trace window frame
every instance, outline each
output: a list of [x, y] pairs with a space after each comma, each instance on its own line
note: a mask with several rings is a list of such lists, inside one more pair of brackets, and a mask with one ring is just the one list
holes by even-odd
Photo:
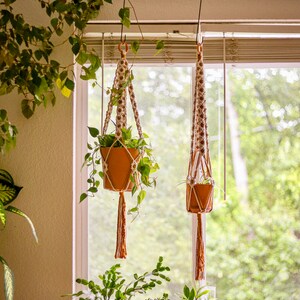
[[[73, 159], [73, 235], [73, 291], [75, 292], [77, 285], [74, 280], [77, 278], [88, 278], [88, 200], [80, 204], [78, 200], [82, 192], [87, 189], [87, 170], [82, 168], [84, 155], [86, 152], [88, 119], [88, 83], [80, 79], [80, 67], [76, 65], [76, 89], [74, 97], [73, 116], [74, 116], [73, 125], [74, 130], [73, 139], [74, 154]], [[231, 69], [236, 67], [241, 68], [253, 68], [253, 66], [258, 66], [262, 68], [271, 68], [296, 67], [300, 68], [300, 63], [264, 63], [258, 62], [253, 64], [245, 63], [239, 63], [225, 62], [226, 74]], [[191, 222], [192, 238], [192, 249], [193, 265], [192, 276], [194, 276], [195, 256], [195, 248], [197, 232], [197, 216], [192, 214]], [[193, 65], [192, 70], [192, 85], [190, 101], [190, 107], [192, 107], [193, 93], [195, 86], [195, 69]], [[204, 248], [206, 253], [206, 215], [202, 214], [203, 226]], [[219, 63], [206, 63], [205, 66], [209, 68], [222, 65]], [[154, 63], [144, 64], [138, 63], [138, 65], [167, 65], [164, 63]], [[174, 66], [181, 65], [191, 65], [191, 63], [175, 63]], [[207, 280], [199, 282], [205, 285]], [[104, 66], [111, 66], [111, 63]]]

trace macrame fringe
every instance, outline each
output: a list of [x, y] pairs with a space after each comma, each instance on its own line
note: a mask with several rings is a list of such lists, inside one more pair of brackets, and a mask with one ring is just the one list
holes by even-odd
[[126, 240], [126, 204], [124, 194], [124, 192], [120, 192], [119, 195], [118, 217], [117, 228], [117, 234], [116, 247], [115, 256], [116, 260], [118, 258], [125, 259], [127, 255]]
[[203, 236], [202, 223], [202, 219], [201, 214], [197, 214], [197, 232], [196, 251], [196, 255], [195, 274], [195, 280], [202, 280], [206, 277], [204, 275], [205, 273], [205, 260], [204, 245]]

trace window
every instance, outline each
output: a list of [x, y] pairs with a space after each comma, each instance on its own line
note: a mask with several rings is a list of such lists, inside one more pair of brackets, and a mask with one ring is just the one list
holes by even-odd
[[[164, 257], [166, 264], [170, 266], [172, 281], [168, 286], [164, 285], [158, 290], [153, 291], [153, 297], [160, 295], [164, 292], [168, 292], [171, 298], [180, 293], [184, 284], [191, 284], [193, 278], [192, 257], [192, 219], [185, 209], [186, 180], [190, 147], [190, 126], [193, 66], [185, 64], [180, 66], [152, 65], [142, 65], [136, 64], [133, 69], [135, 78], [134, 83], [135, 91], [143, 129], [149, 136], [154, 149], [154, 155], [160, 167], [156, 189], [149, 189], [146, 200], [142, 204], [140, 216], [132, 223], [132, 217], [128, 215], [128, 259], [122, 263], [124, 271], [129, 275], [135, 272], [142, 273], [152, 268], [160, 255]], [[115, 263], [114, 257], [116, 233], [118, 194], [102, 190], [98, 197], [89, 200], [88, 218], [89, 222], [88, 261], [89, 278], [94, 278]], [[222, 87], [223, 70], [215, 66], [206, 72], [210, 120], [214, 123], [211, 133], [211, 140], [213, 163], [218, 168], [217, 180], [223, 176], [218, 156], [221, 155], [220, 141], [223, 111]], [[89, 85], [89, 126], [99, 126], [101, 106], [101, 89]], [[105, 68], [105, 86], [110, 85], [113, 80], [115, 66]], [[134, 200], [127, 192], [127, 208], [134, 204]], [[224, 196], [220, 188], [216, 194], [216, 198]], [[128, 124], [133, 124], [131, 115]], [[113, 122], [108, 132], [113, 129]]]
[[[206, 79], [210, 146], [214, 175], [217, 185], [215, 192], [215, 210], [206, 217], [207, 254], [207, 283], [217, 287], [218, 299], [299, 299], [300, 263], [299, 249], [300, 229], [299, 213], [300, 209], [299, 184], [300, 175], [299, 144], [299, 85], [300, 67], [284, 65], [276, 66], [257, 65], [246, 68], [242, 65], [232, 65], [227, 73], [227, 204], [222, 202], [223, 192], [223, 69], [215, 65], [206, 66]], [[149, 135], [155, 151], [155, 156], [161, 167], [157, 188], [149, 190], [147, 198], [141, 207], [141, 215], [132, 224], [128, 216], [128, 260], [123, 263], [123, 272], [130, 274], [144, 271], [152, 267], [159, 255], [164, 256], [167, 264], [172, 268], [171, 283], [162, 287], [161, 291], [168, 291], [171, 297], [181, 291], [183, 284], [187, 284], [192, 278], [191, 235], [191, 219], [185, 210], [185, 185], [180, 183], [184, 181], [186, 176], [190, 141], [190, 102], [192, 90], [192, 65], [176, 66], [134, 66], [134, 85], [143, 128]], [[103, 191], [98, 197], [89, 201], [88, 218], [88, 261], [89, 277], [94, 278], [115, 262], [114, 255], [118, 194]], [[99, 127], [101, 104], [100, 88], [89, 88], [89, 126]], [[105, 69], [105, 87], [112, 83], [114, 67]], [[132, 202], [129, 196], [126, 201], [129, 208]]]
[[218, 299], [273, 299], [300, 299], [300, 254], [298, 250], [300, 245], [299, 235], [300, 221], [300, 196], [299, 192], [300, 166], [299, 152], [300, 144], [299, 134], [300, 124], [300, 87], [299, 83], [300, 73], [299, 67], [285, 65], [268, 67], [257, 64], [247, 68], [241, 65], [232, 67], [228, 72], [227, 122], [228, 138], [227, 176], [228, 194], [227, 205], [216, 207], [214, 212], [207, 216], [207, 275], [209, 283], [217, 287]]

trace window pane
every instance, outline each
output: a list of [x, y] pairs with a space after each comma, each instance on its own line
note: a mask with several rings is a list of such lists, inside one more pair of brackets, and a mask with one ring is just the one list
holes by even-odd
[[[126, 261], [122, 261], [122, 269], [126, 274], [141, 273], [152, 270], [160, 254], [165, 258], [165, 263], [171, 267], [171, 283], [162, 287], [160, 292], [153, 292], [151, 297], [162, 295], [163, 290], [173, 294], [182, 290], [182, 285], [192, 279], [191, 235], [191, 220], [185, 209], [185, 182], [190, 142], [190, 121], [191, 77], [192, 67], [174, 67], [134, 66], [133, 70], [135, 78], [133, 82], [134, 86], [143, 129], [150, 137], [154, 151], [154, 155], [160, 167], [156, 189], [149, 189], [141, 208], [140, 216], [133, 222], [131, 216], [127, 217], [128, 233], [127, 243], [128, 249], [128, 257]], [[115, 263], [114, 256], [116, 232], [118, 193], [102, 191], [95, 199], [89, 199], [89, 275], [92, 279]], [[94, 89], [90, 87], [89, 104], [89, 126], [95, 126], [99, 125], [100, 99], [100, 89]], [[111, 85], [114, 73], [114, 68], [105, 68], [105, 86]], [[127, 208], [134, 207], [135, 200], [127, 192]], [[128, 124], [132, 124], [132, 114], [130, 114]], [[110, 129], [113, 130], [112, 123]]]
[[229, 88], [227, 117], [228, 123], [228, 201], [225, 207], [219, 207], [207, 217], [207, 260], [208, 282], [217, 286], [218, 299], [274, 300], [291, 299], [295, 300], [300, 298], [300, 198], [299, 192], [300, 172], [300, 146], [299, 131], [300, 86], [299, 82], [300, 69], [290, 68], [256, 68], [246, 69], [234, 67], [229, 73]]

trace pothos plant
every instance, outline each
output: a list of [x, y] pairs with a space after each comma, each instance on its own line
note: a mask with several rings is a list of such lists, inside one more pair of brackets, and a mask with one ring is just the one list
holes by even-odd
[[[38, 238], [33, 224], [31, 220], [24, 212], [10, 204], [15, 200], [22, 188], [23, 187], [16, 186], [12, 177], [6, 170], [0, 169], [0, 221], [3, 228], [5, 228], [7, 219], [6, 214], [8, 212], [16, 214], [26, 219], [30, 226], [32, 230], [33, 235], [37, 243], [38, 242]], [[6, 261], [1, 255], [0, 258], [0, 262], [2, 263], [4, 270], [4, 284], [5, 300], [13, 300], [14, 290], [14, 280], [13, 273]]]
[[[89, 21], [98, 16], [100, 10], [105, 2], [112, 4], [112, 0], [37, 0], [40, 4], [41, 10], [39, 14], [45, 13], [44, 22], [50, 21], [48, 26], [37, 26], [27, 23], [23, 15], [14, 12], [14, 3], [18, 0], [2, 0], [0, 4], [0, 96], [8, 94], [15, 90], [22, 95], [21, 108], [23, 115], [27, 118], [31, 118], [38, 106], [42, 105], [46, 107], [50, 102], [53, 107], [56, 101], [55, 89], [58, 88], [65, 97], [69, 98], [75, 87], [73, 67], [75, 63], [81, 66], [80, 78], [84, 80], [95, 80], [97, 71], [101, 65], [100, 59], [94, 50], [89, 50], [84, 40], [84, 31]], [[16, 144], [17, 128], [10, 122], [5, 110], [1, 110], [0, 117], [0, 150], [2, 154]], [[53, 58], [54, 50], [66, 44], [75, 57], [74, 63], [67, 65]], [[130, 7], [122, 7], [119, 12], [120, 21], [125, 27], [130, 27]], [[135, 54], [139, 48], [139, 41], [134, 41], [131, 46], [132, 50]], [[158, 40], [156, 49], [160, 51], [163, 47], [163, 42]]]
[[[140, 294], [146, 295], [148, 291], [153, 290], [156, 286], [161, 285], [163, 280], [169, 282], [170, 278], [164, 274], [170, 270], [169, 266], [163, 266], [163, 257], [159, 257], [156, 267], [150, 272], [146, 272], [142, 275], [134, 274], [132, 281], [128, 283], [119, 270], [121, 266], [120, 264], [114, 265], [103, 274], [98, 276], [100, 283], [98, 284], [91, 280], [81, 279], [76, 280], [77, 283], [82, 285], [86, 288], [73, 294], [63, 295], [63, 297], [75, 297], [80, 299], [78, 300], [129, 300]], [[155, 300], [168, 300], [168, 294], [164, 293], [161, 297]]]
[[[88, 51], [83, 39], [83, 33], [88, 21], [94, 18], [98, 15], [100, 8], [103, 4], [103, 0], [56, 0], [52, 1], [44, 0], [38, 0], [41, 7], [40, 13], [45, 13], [44, 21], [49, 20], [49, 26], [35, 26], [27, 23], [22, 14], [15, 14], [13, 4], [17, 0], [5, 0], [0, 2], [0, 95], [8, 94], [15, 90], [24, 97], [20, 102], [23, 115], [27, 118], [31, 118], [37, 107], [41, 105], [55, 104], [56, 98], [54, 91], [57, 86], [63, 95], [68, 98], [74, 89], [73, 69], [74, 62], [66, 66], [53, 58], [54, 49], [68, 42], [70, 50], [75, 56], [76, 63], [82, 66], [80, 77], [84, 80], [95, 79], [97, 70], [100, 66], [100, 59], [94, 51]], [[2, 152], [8, 149], [15, 144], [17, 130], [8, 120], [6, 112], [1, 112], [0, 117], [0, 123], [5, 123], [5, 126], [1, 126], [0, 135], [0, 148]], [[112, 4], [112, 0], [104, 0], [104, 1]], [[70, 32], [72, 34], [64, 34], [64, 30]], [[60, 41], [55, 44], [55, 40]]]
[[[98, 128], [89, 127], [89, 132], [94, 141], [87, 144], [88, 150], [84, 159], [84, 165], [90, 167], [89, 175], [87, 181], [89, 185], [87, 192], [81, 194], [80, 201], [82, 201], [89, 196], [94, 196], [98, 191], [100, 184], [100, 179], [103, 179], [104, 175], [103, 171], [99, 168], [101, 164], [101, 160], [100, 147], [123, 147], [125, 146], [130, 149], [137, 149], [143, 155], [139, 161], [136, 171], [131, 174], [130, 179], [134, 185], [132, 189], [132, 197], [138, 190], [136, 206], [130, 209], [128, 213], [138, 213], [141, 204], [147, 195], [144, 187], [156, 186], [156, 178], [151, 176], [154, 173], [159, 169], [159, 166], [154, 159], [152, 155], [152, 149], [147, 141], [148, 137], [145, 133], [143, 138], [136, 138], [132, 136], [132, 127], [122, 129], [122, 143], [118, 141], [115, 141], [115, 133], [100, 135]], [[139, 178], [140, 180], [135, 180], [135, 178]]]

